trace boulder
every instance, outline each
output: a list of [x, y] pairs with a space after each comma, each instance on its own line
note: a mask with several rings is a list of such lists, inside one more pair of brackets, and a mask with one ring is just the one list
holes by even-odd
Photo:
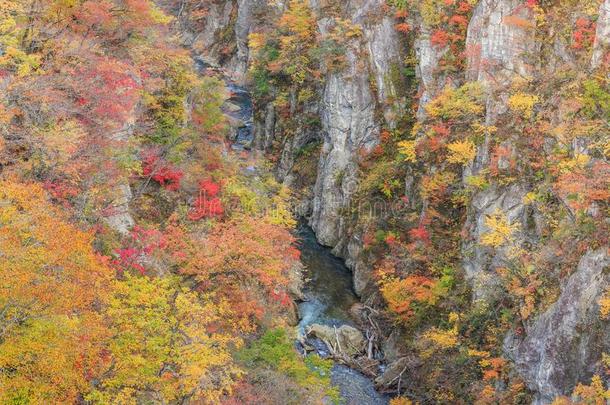
[[380, 376], [375, 379], [375, 384], [379, 387], [389, 387], [395, 384], [399, 378], [403, 375], [409, 363], [409, 359], [406, 357], [402, 357], [389, 364], [385, 370]]
[[366, 344], [366, 340], [361, 332], [356, 328], [346, 325], [336, 327], [318, 324], [313, 324], [307, 328], [307, 335], [319, 338], [325, 342], [333, 352], [338, 353], [345, 354], [349, 356], [354, 356], [365, 351]]

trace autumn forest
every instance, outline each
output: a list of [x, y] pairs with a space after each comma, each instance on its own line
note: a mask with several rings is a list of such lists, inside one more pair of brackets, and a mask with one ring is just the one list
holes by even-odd
[[610, 0], [64, 0], [0, 0], [0, 404], [341, 404], [350, 405], [501, 404], [604, 405], [610, 395]]

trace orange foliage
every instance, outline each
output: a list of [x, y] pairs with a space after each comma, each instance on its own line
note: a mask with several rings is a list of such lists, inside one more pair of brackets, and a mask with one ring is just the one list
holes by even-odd
[[[259, 319], [276, 304], [283, 306], [290, 304], [286, 299], [291, 279], [290, 272], [299, 262], [298, 250], [294, 246], [295, 239], [287, 230], [280, 226], [272, 224], [261, 218], [244, 217], [216, 225], [201, 245], [191, 245], [183, 256], [179, 270], [184, 274], [194, 276], [199, 284], [199, 289], [206, 291], [214, 290], [227, 297], [242, 319], [244, 326]], [[175, 237], [181, 235], [174, 231], [174, 235], [169, 242], [171, 246], [179, 246], [184, 250], [184, 243], [179, 241], [177, 245]]]
[[88, 389], [90, 379], [99, 371], [105, 361], [103, 341], [106, 331], [99, 309], [108, 297], [112, 271], [105, 265], [105, 259], [95, 254], [92, 248], [93, 235], [70, 224], [63, 213], [48, 202], [41, 186], [37, 184], [22, 184], [3, 181], [0, 186], [0, 266], [3, 275], [0, 281], [0, 318], [3, 326], [0, 335], [0, 402], [11, 402], [12, 396], [28, 391], [31, 403], [76, 403], [79, 394]]
[[414, 315], [415, 305], [420, 304], [427, 305], [434, 304], [436, 300], [436, 296], [433, 289], [436, 285], [436, 281], [424, 276], [412, 275], [402, 279], [391, 277], [381, 282], [381, 292], [388, 305], [389, 309], [404, 321], [407, 321]]

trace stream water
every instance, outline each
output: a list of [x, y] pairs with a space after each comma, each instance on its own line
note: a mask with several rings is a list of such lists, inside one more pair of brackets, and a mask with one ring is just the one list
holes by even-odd
[[[300, 321], [297, 327], [298, 336], [304, 336], [306, 326], [316, 323], [338, 326], [345, 324], [353, 325], [349, 312], [350, 307], [359, 301], [352, 289], [352, 276], [343, 261], [332, 255], [329, 249], [318, 244], [314, 232], [302, 222], [297, 229], [302, 262], [305, 267], [304, 301], [299, 304]], [[234, 131], [232, 149], [238, 151], [249, 149], [253, 141], [253, 105], [249, 91], [245, 88], [237, 85], [225, 76], [224, 78], [229, 95], [223, 107], [223, 111], [229, 118]], [[388, 399], [376, 392], [372, 381], [357, 371], [336, 363], [331, 372], [332, 383], [339, 388], [343, 403], [347, 405], [367, 405], [388, 404]], [[328, 350], [321, 341], [308, 340], [308, 343], [315, 347], [318, 354], [324, 357], [329, 355]], [[206, 73], [211, 67], [199, 58], [196, 62], [201, 73]]]
[[[352, 274], [343, 261], [333, 255], [330, 250], [317, 242], [314, 232], [304, 224], [300, 224], [297, 231], [301, 253], [301, 260], [305, 267], [305, 281], [304, 292], [305, 300], [299, 304], [299, 311], [301, 319], [298, 325], [298, 333], [303, 336], [306, 326], [316, 323], [339, 326], [345, 324], [353, 325], [349, 312], [350, 307], [359, 301], [352, 288]], [[336, 363], [331, 372], [332, 383], [339, 388], [341, 396], [345, 404], [352, 405], [367, 405], [388, 404], [388, 398], [380, 394], [375, 390], [373, 382], [361, 373], [348, 367]], [[308, 343], [315, 347], [318, 354], [323, 357], [328, 356], [328, 351], [322, 342], [309, 340]]]

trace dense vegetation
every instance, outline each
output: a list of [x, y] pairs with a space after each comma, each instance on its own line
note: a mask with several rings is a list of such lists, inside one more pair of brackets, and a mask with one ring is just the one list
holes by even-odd
[[[294, 301], [300, 282], [300, 255], [291, 232], [296, 223], [288, 209], [292, 192], [274, 178], [270, 163], [257, 156], [230, 152], [228, 121], [221, 108], [227, 94], [222, 80], [196, 72], [190, 53], [175, 38], [178, 17], [198, 30], [208, 14], [203, 1], [155, 2], [151, 0], [0, 0], [0, 402], [10, 404], [75, 403], [317, 403], [340, 400], [329, 378], [331, 362], [313, 355], [303, 360], [293, 348]], [[521, 335], [525, 325], [557, 300], [561, 286], [587, 251], [608, 246], [610, 186], [610, 98], [607, 59], [590, 68], [600, 1], [527, 0], [504, 22], [533, 32], [536, 39], [555, 38], [571, 59], [546, 76], [543, 61], [531, 61], [530, 75], [516, 75], [500, 89], [469, 78], [466, 63], [473, 50], [466, 47], [466, 34], [477, 0], [389, 0], [378, 14], [392, 17], [406, 52], [404, 65], [387, 78], [401, 91], [392, 125], [386, 121], [375, 149], [360, 152], [354, 207], [377, 199], [394, 208], [390, 214], [365, 217], [342, 211], [345, 222], [362, 231], [363, 256], [374, 278], [367, 305], [374, 307], [377, 323], [411, 338], [400, 341], [419, 371], [411, 376], [406, 396], [393, 399], [392, 405], [410, 404], [408, 397], [433, 403], [528, 403], [532, 396], [503, 354], [502, 342], [509, 330]], [[346, 70], [364, 34], [361, 26], [341, 17], [339, 4], [329, 2], [324, 36], [318, 32], [317, 17], [306, 0], [291, 0], [277, 19], [269, 16], [249, 34], [250, 63], [248, 77], [257, 107], [272, 104], [278, 114], [281, 135], [267, 151], [272, 164], [281, 156], [283, 141], [320, 125], [314, 110], [325, 76]], [[525, 186], [523, 201], [531, 222], [521, 225], [499, 210], [485, 217], [485, 231], [478, 240], [467, 240], [471, 202], [483, 191]], [[419, 114], [412, 47], [424, 27], [440, 59], [434, 76], [445, 84]], [[502, 257], [484, 298], [476, 301], [462, 261], [475, 249]], [[610, 392], [598, 372], [591, 380], [576, 386], [572, 399], [557, 397], [556, 404], [607, 402]], [[297, 150], [293, 169], [305, 189], [314, 182], [320, 140]], [[495, 123], [488, 122], [493, 92], [505, 94]], [[599, 302], [601, 320], [610, 317], [610, 290]], [[603, 353], [603, 373], [610, 373], [610, 354]], [[225, 55], [236, 51], [227, 33]], [[168, 10], [189, 14], [171, 17]]]

